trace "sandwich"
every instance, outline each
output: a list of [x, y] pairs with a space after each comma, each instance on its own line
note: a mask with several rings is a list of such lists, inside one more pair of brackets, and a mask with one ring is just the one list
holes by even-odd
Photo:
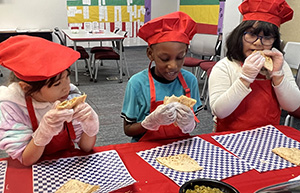
[[265, 68], [270, 71], [274, 70], [273, 69], [273, 62], [271, 58], [271, 57], [265, 55], [263, 51], [258, 51], [256, 50], [252, 53], [259, 52], [265, 59], [264, 68]]
[[87, 95], [85, 94], [82, 95], [78, 97], [75, 97], [69, 100], [64, 101], [60, 103], [55, 107], [58, 109], [71, 109], [75, 107], [79, 104], [85, 102]]

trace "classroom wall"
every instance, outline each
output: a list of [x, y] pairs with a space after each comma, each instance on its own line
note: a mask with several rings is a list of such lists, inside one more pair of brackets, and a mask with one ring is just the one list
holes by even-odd
[[281, 38], [285, 44], [288, 41], [300, 42], [300, 31], [299, 27], [300, 15], [300, 1], [298, 0], [286, 0], [286, 1], [294, 11], [294, 15], [292, 20], [286, 23], [282, 24], [280, 28]]
[[66, 0], [50, 0], [46, 1], [42, 0], [0, 0], [0, 29], [10, 29], [14, 28], [25, 29], [52, 29], [57, 26], [61, 28], [67, 28], [67, 17]]
[[[61, 28], [67, 28], [67, 15], [66, 0], [51, 0], [47, 1], [39, 0], [0, 0], [0, 28], [3, 29], [17, 28], [24, 29], [33, 29], [37, 28], [41, 29], [48, 28], [52, 29], [57, 26]], [[300, 18], [300, 0], [286, 0], [290, 6], [294, 9], [294, 16], [293, 20], [282, 25], [280, 30], [281, 32], [283, 41], [295, 41], [300, 42], [300, 35], [298, 27], [298, 22]], [[225, 37], [240, 21], [240, 15], [237, 8], [242, 1], [243, 0], [227, 0], [225, 5], [224, 20], [224, 25], [223, 33]], [[179, 0], [151, 0], [151, 19], [168, 13], [179, 10]]]
[[229, 34], [241, 21], [241, 15], [238, 9], [238, 7], [242, 2], [244, 0], [227, 0], [225, 3], [224, 13], [223, 22], [223, 32], [222, 41], [221, 58], [223, 58], [226, 52], [226, 39]]
[[172, 12], [177, 11], [179, 10], [180, 0], [151, 0], [151, 19], [167, 14]]

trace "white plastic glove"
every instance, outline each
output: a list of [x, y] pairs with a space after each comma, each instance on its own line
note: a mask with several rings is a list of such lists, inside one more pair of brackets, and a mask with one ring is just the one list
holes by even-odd
[[75, 119], [80, 122], [81, 122], [83, 128], [83, 132], [87, 134], [87, 135], [91, 137], [96, 135], [98, 133], [99, 129], [99, 118], [97, 114], [91, 107], [88, 103], [81, 103], [74, 108], [74, 112], [73, 119]]
[[141, 122], [141, 124], [144, 128], [149, 130], [156, 131], [158, 130], [160, 125], [168, 125], [175, 122], [176, 118], [176, 112], [175, 107], [176, 109], [175, 103], [170, 103], [166, 105], [160, 105], [151, 113]]
[[56, 109], [55, 106], [61, 102], [57, 101], [56, 101], [52, 107], [52, 109], [47, 112], [43, 117], [36, 131], [32, 135], [35, 145], [40, 146], [45, 146], [52, 140], [53, 136], [57, 135], [62, 131], [63, 127], [65, 121], [69, 123], [72, 119], [73, 113], [74, 113], [73, 109]]
[[272, 58], [273, 64], [273, 70], [271, 73], [270, 71], [271, 77], [276, 76], [281, 76], [283, 75], [283, 71], [282, 69], [284, 61], [284, 59], [283, 55], [280, 51], [275, 48], [270, 49], [272, 50], [264, 50], [265, 55], [266, 55]]
[[242, 67], [242, 71], [241, 78], [245, 79], [247, 82], [252, 83], [254, 83], [253, 82], [263, 66], [265, 61], [265, 58], [258, 52], [256, 52], [250, 55], [246, 58]]
[[177, 115], [176, 122], [178, 126], [182, 131], [184, 133], [189, 133], [193, 131], [195, 127], [194, 113], [193, 113], [192, 109], [185, 105], [178, 103], [176, 110], [177, 111]]

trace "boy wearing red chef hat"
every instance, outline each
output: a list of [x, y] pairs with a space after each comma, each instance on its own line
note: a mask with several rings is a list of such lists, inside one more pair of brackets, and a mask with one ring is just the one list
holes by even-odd
[[[295, 111], [300, 105], [300, 93], [288, 64], [284, 60], [280, 45], [280, 37], [279, 28], [281, 24], [292, 19], [293, 15], [293, 11], [287, 3], [283, 0], [246, 0], [239, 6], [239, 10], [243, 16], [243, 22], [236, 27], [228, 37], [226, 42], [227, 50], [226, 57], [219, 61], [212, 70], [209, 80], [209, 90], [210, 104], [212, 111], [216, 119], [216, 131], [237, 130], [244, 130], [264, 126], [269, 124], [276, 125], [280, 124], [281, 108], [290, 111]], [[269, 56], [273, 62], [273, 69], [265, 69], [264, 64], [266, 59], [263, 55]], [[262, 51], [263, 54], [254, 51]]]
[[[174, 12], [149, 21], [140, 28], [138, 35], [148, 43], [147, 55], [150, 60], [149, 68], [142, 71], [132, 76], [127, 85], [121, 115], [124, 120], [124, 131], [126, 135], [132, 137], [132, 142], [141, 141], [181, 137], [188, 136], [195, 126], [195, 117], [194, 113], [197, 114], [201, 107], [201, 102], [199, 96], [198, 82], [195, 76], [182, 68], [188, 49], [189, 42], [195, 33], [195, 22], [186, 14], [182, 12]], [[163, 102], [165, 96], [171, 96], [173, 95], [178, 96], [185, 95], [197, 100], [197, 102], [192, 109], [177, 102], [171, 103], [164, 105]]]
[[78, 89], [70, 83], [69, 76], [71, 72], [67, 69], [80, 57], [79, 53], [69, 48], [41, 38], [22, 35], [12, 37], [1, 43], [0, 44], [0, 64], [12, 71], [10, 83], [8, 86], [0, 86], [0, 148], [6, 151], [13, 159], [17, 159], [23, 164], [27, 166], [34, 164], [40, 159], [42, 155], [48, 155], [63, 150], [69, 150], [74, 148], [74, 142], [77, 143], [82, 150], [87, 152], [91, 150], [94, 146], [99, 126], [98, 116], [87, 103], [82, 103], [78, 105], [73, 109], [56, 109], [57, 104], [76, 95], [77, 94], [69, 95]]

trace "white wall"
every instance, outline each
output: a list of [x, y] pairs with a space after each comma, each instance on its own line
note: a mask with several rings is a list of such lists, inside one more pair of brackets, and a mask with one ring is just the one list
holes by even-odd
[[0, 28], [3, 29], [19, 28], [22, 29], [32, 29], [36, 28], [43, 29], [52, 29], [56, 26], [63, 28], [67, 28], [67, 15], [66, 0], [0, 0]]
[[227, 0], [225, 3], [224, 13], [223, 28], [223, 36], [222, 43], [221, 58], [223, 58], [226, 52], [226, 47], [225, 49], [226, 43], [226, 38], [231, 31], [240, 23], [242, 19], [242, 15], [240, 13], [238, 9], [238, 7], [242, 2], [244, 0]]
[[172, 12], [177, 11], [179, 10], [180, 0], [151, 0], [151, 19], [167, 14]]

